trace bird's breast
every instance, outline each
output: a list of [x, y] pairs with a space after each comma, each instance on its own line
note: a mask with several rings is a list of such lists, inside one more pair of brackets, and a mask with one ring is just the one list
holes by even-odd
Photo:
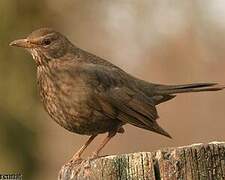
[[86, 119], [90, 119], [93, 112], [88, 106], [88, 102], [87, 102], [89, 98], [88, 91], [85, 87], [81, 80], [75, 79], [68, 74], [64, 73], [60, 74], [61, 73], [55, 74], [47, 69], [42, 69], [39, 66], [37, 75], [38, 81], [38, 85], [40, 93], [41, 100], [43, 104], [45, 109], [52, 118], [59, 124], [65, 128], [71, 131], [79, 131], [80, 126], [84, 125]]

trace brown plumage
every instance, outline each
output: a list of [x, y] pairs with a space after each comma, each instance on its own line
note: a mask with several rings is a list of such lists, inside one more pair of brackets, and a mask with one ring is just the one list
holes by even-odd
[[156, 120], [158, 117], [156, 105], [174, 98], [176, 94], [189, 92], [212, 91], [220, 90], [224, 88], [219, 86], [215, 83], [200, 83], [180, 85], [163, 85], [150, 83], [136, 78], [125, 72], [121, 69], [107, 61], [83, 50], [75, 46], [65, 37], [59, 33], [49, 28], [43, 28], [33, 32], [25, 39], [13, 41], [11, 45], [25, 48], [32, 54], [37, 66], [37, 75], [38, 85], [42, 101], [46, 110], [55, 121], [67, 130], [80, 134], [91, 135], [89, 139], [74, 156], [73, 160], [81, 157], [80, 156], [85, 149], [98, 134], [109, 132], [108, 136], [100, 146], [95, 153], [96, 156], [105, 145], [117, 132], [121, 133], [124, 131], [122, 126], [127, 123], [131, 124], [138, 127], [155, 132], [168, 137], [172, 137], [168, 133], [159, 126]]

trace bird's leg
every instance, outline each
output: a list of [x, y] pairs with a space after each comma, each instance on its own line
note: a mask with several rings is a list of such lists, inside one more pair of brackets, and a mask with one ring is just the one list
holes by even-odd
[[108, 135], [103, 141], [94, 153], [93, 152], [92, 158], [94, 158], [98, 157], [98, 156], [100, 152], [110, 140], [112, 138], [116, 135], [117, 131], [112, 131], [108, 133]]
[[94, 139], [97, 135], [92, 135], [80, 149], [75, 153], [70, 162], [74, 161], [79, 160], [81, 156], [84, 151], [88, 146]]

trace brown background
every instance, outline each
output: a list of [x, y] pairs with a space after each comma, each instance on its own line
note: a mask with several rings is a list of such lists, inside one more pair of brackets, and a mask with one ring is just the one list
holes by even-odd
[[[170, 84], [176, 84], [196, 82], [218, 82], [225, 84], [225, 6], [225, 2], [221, 0], [188, 0], [184, 1], [174, 0], [170, 1], [156, 0], [117, 0], [113, 1], [101, 0], [89, 0], [85, 1], [79, 0], [41, 0], [37, 1], [23, 0], [1, 0], [0, 5], [0, 145], [0, 173], [19, 172], [23, 173], [25, 179], [30, 179], [34, 180], [43, 179], [51, 180], [56, 179], [58, 171], [61, 167], [85, 141], [87, 137], [69, 133], [52, 121], [44, 111], [40, 102], [36, 88], [35, 65], [30, 55], [22, 50], [10, 48], [7, 44], [13, 40], [25, 36], [33, 30], [45, 26], [52, 27], [63, 33], [73, 42], [80, 47], [110, 61], [139, 78], [152, 82]], [[126, 133], [115, 137], [104, 150], [103, 154], [116, 154], [140, 151], [153, 151], [164, 147], [181, 146], [196, 143], [206, 143], [212, 141], [224, 141], [225, 135], [225, 92], [184, 94], [158, 107], [160, 118], [158, 122], [173, 136], [172, 140], [150, 132], [126, 125]], [[85, 155], [89, 155], [106, 135], [101, 135], [89, 148]]]

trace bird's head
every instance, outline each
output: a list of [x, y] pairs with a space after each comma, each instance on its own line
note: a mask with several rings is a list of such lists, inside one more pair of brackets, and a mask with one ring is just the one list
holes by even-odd
[[21, 47], [26, 49], [30, 52], [37, 64], [42, 64], [46, 62], [40, 62], [53, 59], [56, 59], [65, 56], [69, 48], [70, 44], [66, 37], [50, 28], [42, 28], [32, 32], [27, 38], [23, 39], [16, 40], [10, 43], [10, 47], [11, 46]]

